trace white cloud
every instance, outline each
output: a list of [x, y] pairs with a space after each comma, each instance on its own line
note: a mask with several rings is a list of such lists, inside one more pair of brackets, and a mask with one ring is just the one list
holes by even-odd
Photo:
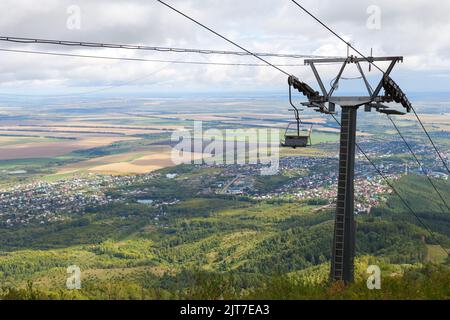
[[[156, 1], [144, 0], [3, 0], [0, 4], [0, 10], [5, 13], [0, 21], [1, 35], [73, 40], [232, 50], [237, 49], [168, 9]], [[405, 55], [405, 63], [400, 68], [402, 75], [410, 73], [412, 78], [419, 70], [421, 75], [445, 74], [450, 68], [450, 21], [447, 16], [450, 11], [450, 3], [436, 0], [393, 1], [385, 0], [322, 0], [318, 1], [306, 0], [300, 2], [347, 39], [351, 41], [367, 55], [373, 47], [375, 55]], [[51, 89], [52, 84], [71, 86], [94, 86], [128, 82], [136, 87], [149, 83], [161, 82], [155, 88], [179, 90], [186, 88], [194, 90], [273, 89], [284, 88], [286, 80], [285, 76], [270, 68], [222, 67], [217, 66], [169, 65], [162, 71], [152, 74], [165, 65], [149, 63], [43, 56], [1, 52], [3, 62], [0, 66], [0, 85], [3, 89], [14, 87], [19, 83], [22, 91], [28, 87]], [[346, 51], [345, 45], [341, 43], [316, 22], [287, 0], [207, 0], [166, 0], [171, 4], [182, 10], [253, 51], [287, 52], [326, 55], [344, 55]], [[84, 49], [46, 45], [19, 45], [0, 43], [0, 48], [29, 49], [55, 51], [67, 51], [86, 54], [163, 59], [180, 59], [204, 61], [260, 63], [251, 57], [206, 56], [105, 49]], [[74, 4], [80, 6], [82, 22], [80, 31], [66, 29], [67, 7]], [[366, 26], [367, 15], [366, 8], [371, 5], [378, 5], [381, 10], [381, 30], [369, 30]], [[314, 81], [311, 72], [303, 67], [286, 67], [287, 71], [292, 72], [309, 81]], [[421, 79], [408, 82], [408, 89], [419, 89]], [[271, 58], [274, 63], [296, 63], [291, 60]], [[446, 84], [437, 85], [439, 90], [446, 89]]]

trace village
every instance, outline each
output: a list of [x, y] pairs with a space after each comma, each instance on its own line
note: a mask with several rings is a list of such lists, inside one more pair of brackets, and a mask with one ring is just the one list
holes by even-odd
[[[145, 183], [162, 177], [158, 171], [146, 174], [118, 176], [89, 173], [87, 176], [65, 179], [54, 182], [37, 181], [26, 185], [18, 185], [12, 188], [0, 191], [0, 225], [10, 227], [29, 224], [45, 224], [64, 220], [70, 216], [82, 215], [88, 210], [114, 203], [133, 203], [160, 208], [161, 215], [165, 214], [163, 206], [175, 205], [179, 201], [175, 195], [163, 200], [148, 198], [150, 192]], [[281, 182], [271, 185], [270, 178], [263, 183], [264, 189], [257, 184], [263, 164], [251, 165], [214, 165], [208, 164], [192, 165], [201, 172], [200, 178], [179, 179], [176, 174], [166, 174], [163, 178], [173, 180], [175, 184], [192, 184], [199, 179], [200, 190], [196, 196], [222, 195], [248, 197], [255, 200], [267, 200], [280, 199], [301, 201], [320, 200], [330, 206], [334, 206], [337, 192], [337, 171], [338, 159], [337, 155], [315, 157], [307, 156], [290, 156], [281, 158], [279, 162], [279, 171], [276, 175]], [[391, 190], [370, 164], [359, 155], [355, 171], [355, 214], [369, 214], [371, 209], [384, 201]], [[413, 161], [406, 162], [390, 161], [388, 156], [400, 151], [397, 143], [387, 142], [382, 149], [375, 144], [366, 144], [365, 148], [372, 146], [368, 152], [383, 160], [379, 167], [385, 177], [392, 181], [408, 174], [424, 174]], [[437, 165], [435, 159], [427, 159], [426, 167], [430, 170], [426, 173], [433, 177], [447, 179], [447, 175], [432, 169]], [[215, 174], [210, 174], [208, 169], [219, 169]], [[117, 191], [114, 196], [108, 193], [113, 189]], [[422, 154], [426, 154], [426, 149], [418, 151]], [[159, 219], [158, 214], [155, 219]]]

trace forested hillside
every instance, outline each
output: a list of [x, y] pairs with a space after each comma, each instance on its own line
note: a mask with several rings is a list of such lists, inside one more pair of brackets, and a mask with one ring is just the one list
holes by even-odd
[[[18, 296], [57, 298], [112, 298], [186, 298], [195, 297], [222, 298], [226, 295], [232, 298], [347, 298], [351, 297], [372, 298], [405, 298], [409, 295], [417, 298], [444, 297], [448, 292], [448, 258], [427, 230], [405, 210], [392, 194], [386, 203], [372, 210], [370, 214], [357, 216], [357, 253], [360, 263], [359, 273], [364, 274], [364, 267], [373, 259], [387, 268], [382, 271], [386, 278], [385, 286], [393, 291], [368, 296], [362, 276], [350, 289], [335, 288], [335, 292], [328, 288], [326, 279], [333, 231], [333, 210], [316, 201], [302, 202], [287, 200], [256, 201], [243, 197], [221, 195], [198, 197], [194, 183], [175, 205], [165, 207], [163, 216], [160, 210], [145, 204], [130, 202], [92, 209], [85, 215], [49, 225], [34, 225], [18, 228], [1, 228], [0, 275], [3, 299]], [[450, 217], [441, 212], [436, 198], [422, 177], [409, 176], [397, 181], [396, 185], [405, 197], [417, 210], [418, 215], [427, 223], [440, 243], [450, 249]], [[80, 266], [82, 273], [82, 291], [69, 293], [65, 288], [67, 275], [66, 268], [71, 265]], [[176, 181], [165, 180], [163, 199], [181, 190]], [[450, 200], [450, 182], [438, 181], [446, 197]], [[146, 188], [152, 197], [153, 185], [129, 186], [129, 188]], [[441, 263], [440, 267], [427, 265], [423, 263]], [[310, 284], [310, 278], [318, 279]], [[405, 290], [396, 290], [403, 285]]]

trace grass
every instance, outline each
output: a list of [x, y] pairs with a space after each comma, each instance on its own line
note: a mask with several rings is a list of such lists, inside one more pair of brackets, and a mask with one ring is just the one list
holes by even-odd
[[291, 217], [304, 215], [309, 213], [316, 207], [304, 205], [287, 203], [279, 205], [275, 205], [264, 203], [260, 203], [248, 208], [237, 209], [231, 210], [219, 210], [212, 216], [217, 217], [244, 217], [247, 219], [251, 219], [255, 221], [278, 222], [286, 219]]
[[340, 136], [339, 135], [338, 133], [329, 133], [325, 132], [313, 131], [311, 135], [311, 141], [313, 145], [322, 143], [335, 142], [339, 141]]
[[[443, 249], [438, 245], [427, 245], [427, 254], [426, 259], [428, 262], [437, 263], [444, 263], [447, 258], [448, 255], [446, 255]], [[446, 251], [450, 252], [449, 250]]]
[[316, 146], [310, 146], [312, 147], [300, 148], [296, 148], [296, 149], [284, 147], [280, 149], [280, 157], [294, 156], [311, 157], [316, 157], [325, 156], [326, 152], [315, 147]]

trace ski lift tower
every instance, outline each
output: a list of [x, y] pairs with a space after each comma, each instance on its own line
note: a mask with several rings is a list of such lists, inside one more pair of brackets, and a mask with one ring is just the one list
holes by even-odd
[[[362, 58], [351, 56], [346, 58], [312, 59], [305, 60], [305, 64], [310, 66], [320, 87], [321, 93], [317, 92], [308, 85], [300, 81], [294, 76], [289, 76], [289, 84], [307, 97], [308, 101], [302, 105], [316, 109], [315, 111], [327, 114], [334, 114], [336, 105], [341, 106], [341, 121], [338, 187], [331, 263], [330, 280], [335, 281], [353, 282], [354, 276], [355, 237], [356, 227], [354, 217], [354, 174], [357, 109], [363, 105], [366, 112], [375, 111], [389, 115], [401, 115], [406, 114], [382, 104], [394, 102], [399, 103], [410, 113], [411, 105], [406, 96], [395, 82], [388, 76], [396, 64], [403, 61], [403, 57], [398, 56], [390, 57], [374, 57]], [[355, 64], [367, 89], [368, 95], [364, 96], [333, 96], [345, 69], [349, 64]], [[390, 63], [377, 87], [373, 90], [368, 81], [361, 66], [362, 62], [374, 63], [388, 61]], [[329, 91], [326, 90], [318, 71], [316, 65], [342, 62], [342, 67], [333, 82]], [[384, 95], [379, 94], [384, 88]]]

